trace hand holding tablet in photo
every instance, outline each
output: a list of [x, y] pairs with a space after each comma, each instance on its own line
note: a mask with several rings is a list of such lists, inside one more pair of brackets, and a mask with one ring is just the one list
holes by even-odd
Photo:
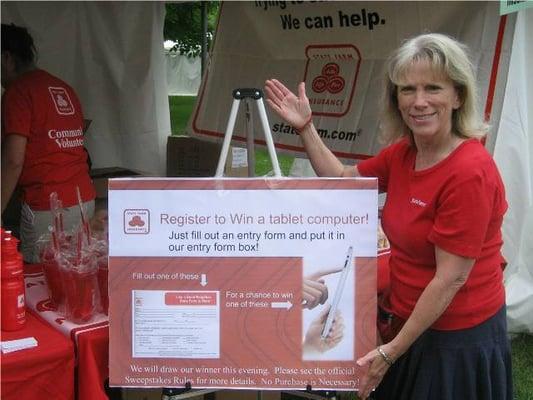
[[311, 324], [304, 338], [303, 349], [303, 354], [318, 353], [323, 353], [335, 347], [342, 341], [344, 334], [344, 321], [340, 311], [336, 311], [334, 316], [329, 334], [323, 339], [322, 334], [327, 319], [330, 312], [331, 306], [329, 305], [322, 310], [320, 314]]
[[342, 271], [343, 267], [335, 267], [318, 271], [305, 277], [303, 281], [303, 300], [302, 307], [308, 309], [312, 309], [320, 304], [324, 304], [328, 298], [328, 289], [324, 279], [322, 279], [324, 276]]

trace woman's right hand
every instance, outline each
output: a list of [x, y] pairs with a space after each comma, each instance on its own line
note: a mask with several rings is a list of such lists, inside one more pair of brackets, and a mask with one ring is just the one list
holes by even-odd
[[312, 114], [308, 98], [305, 93], [305, 83], [301, 82], [298, 86], [298, 97], [293, 93], [279, 81], [275, 79], [266, 80], [265, 87], [265, 91], [267, 95], [266, 101], [275, 112], [286, 122], [296, 129], [301, 130], [310, 122]]

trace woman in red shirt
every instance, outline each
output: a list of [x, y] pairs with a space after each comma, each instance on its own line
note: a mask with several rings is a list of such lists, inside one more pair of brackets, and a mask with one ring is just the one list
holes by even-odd
[[46, 232], [53, 219], [50, 210], [50, 194], [56, 192], [64, 208], [64, 229], [69, 230], [80, 222], [80, 213], [78, 208], [77, 187], [90, 217], [94, 211], [95, 190], [89, 172], [86, 153], [83, 146], [83, 116], [80, 103], [74, 90], [62, 80], [35, 66], [35, 49], [32, 38], [26, 29], [13, 25], [2, 24], [1, 59], [2, 75], [2, 85], [5, 89], [2, 99], [2, 162], [1, 203], [3, 212], [17, 185], [22, 191], [22, 206], [20, 231], [22, 252], [26, 262], [39, 262], [37, 239]]
[[[486, 127], [476, 111], [475, 75], [464, 46], [448, 36], [437, 34], [424, 34], [407, 41], [390, 56], [386, 67], [382, 126], [388, 145], [376, 156], [351, 167], [343, 166], [321, 140], [313, 124], [312, 113], [303, 83], [299, 84], [297, 96], [275, 79], [266, 81], [267, 101], [275, 112], [298, 131], [317, 175], [338, 177], [377, 176], [380, 190], [387, 193], [382, 219], [384, 230], [390, 242], [390, 290], [379, 314], [389, 316], [389, 332], [382, 330], [383, 344], [356, 361], [359, 366], [368, 366], [368, 371], [360, 386], [359, 395], [364, 400], [376, 386], [375, 398], [391, 400], [470, 399], [512, 399], [512, 384], [510, 350], [507, 335], [501, 249], [502, 243], [501, 226], [507, 206], [504, 187], [495, 163], [479, 140], [486, 132]], [[390, 327], [398, 328], [391, 335]]]

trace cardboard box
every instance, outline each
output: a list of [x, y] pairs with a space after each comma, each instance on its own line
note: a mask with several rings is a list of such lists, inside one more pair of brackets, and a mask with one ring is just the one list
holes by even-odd
[[[214, 177], [220, 156], [222, 144], [200, 140], [201, 139], [185, 136], [169, 136], [167, 143], [167, 177]], [[248, 177], [246, 154], [246, 149], [230, 147], [225, 167], [224, 175], [232, 177]]]
[[94, 185], [96, 190], [96, 199], [106, 199], [108, 195], [108, 180], [111, 178], [127, 177], [140, 176], [146, 175], [142, 173], [142, 172], [124, 168], [118, 167], [109, 167], [105, 168], [99, 168], [90, 170], [90, 175], [93, 180]]
[[217, 165], [221, 149], [221, 144], [217, 143], [203, 141], [196, 138], [185, 136], [169, 136], [167, 143], [167, 177], [211, 177], [215, 175]]

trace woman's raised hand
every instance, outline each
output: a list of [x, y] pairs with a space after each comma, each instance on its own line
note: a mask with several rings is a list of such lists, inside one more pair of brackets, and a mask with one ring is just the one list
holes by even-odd
[[298, 86], [298, 97], [293, 93], [279, 81], [275, 79], [266, 80], [265, 87], [265, 91], [267, 95], [266, 101], [275, 112], [286, 122], [298, 130], [302, 129], [311, 121], [312, 113], [308, 99], [305, 93], [305, 83], [301, 82]]

